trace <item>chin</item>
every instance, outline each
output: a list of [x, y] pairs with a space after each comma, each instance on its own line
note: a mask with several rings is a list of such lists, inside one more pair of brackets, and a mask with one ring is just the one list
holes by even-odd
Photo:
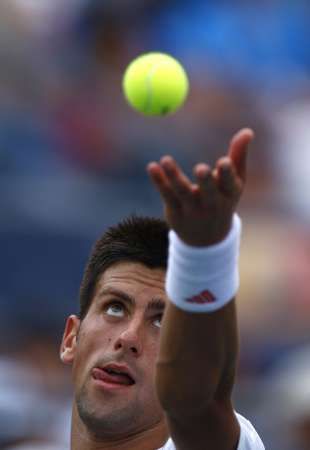
[[120, 429], [125, 435], [135, 430], [144, 419], [145, 422], [145, 416], [142, 410], [139, 412], [140, 408], [137, 408], [137, 405], [125, 405], [121, 408], [119, 404], [115, 407], [110, 402], [105, 404], [103, 401], [94, 403], [87, 400], [84, 396], [80, 396], [76, 401], [77, 411], [81, 420], [89, 431], [98, 438], [116, 435], [120, 436]]

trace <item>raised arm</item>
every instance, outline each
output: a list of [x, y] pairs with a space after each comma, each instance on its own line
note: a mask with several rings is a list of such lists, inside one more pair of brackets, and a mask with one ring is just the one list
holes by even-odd
[[[236, 286], [234, 275], [227, 272], [234, 269], [232, 246], [236, 246], [238, 221], [234, 214], [245, 184], [246, 176], [246, 162], [248, 145], [253, 138], [253, 131], [244, 128], [232, 138], [227, 155], [219, 160], [213, 170], [206, 164], [197, 164], [194, 168], [195, 184], [190, 181], [171, 157], [167, 156], [161, 159], [159, 163], [152, 162], [148, 166], [148, 173], [162, 197], [166, 218], [175, 235], [169, 238], [177, 241], [174, 245], [180, 246], [180, 253], [170, 246], [170, 254], [168, 272], [169, 295], [172, 300], [168, 305], [164, 317], [161, 332], [161, 341], [156, 373], [156, 386], [160, 401], [166, 413], [170, 431], [178, 450], [216, 450], [236, 450], [238, 443], [240, 430], [231, 402], [231, 392], [233, 387], [238, 349], [238, 337], [234, 297]], [[197, 277], [197, 293], [189, 299], [199, 305], [195, 311], [195, 305], [184, 308], [178, 301], [179, 291], [192, 289]], [[197, 272], [182, 281], [182, 270], [191, 269], [191, 261], [187, 267], [187, 255], [195, 254], [198, 248], [198, 259]], [[219, 286], [220, 306], [216, 305], [214, 293], [209, 290], [208, 279], [212, 285], [214, 278], [218, 286], [222, 275], [224, 287]], [[206, 273], [206, 288], [201, 290], [201, 275], [204, 269]], [[175, 268], [176, 261], [180, 261], [181, 268], [177, 275], [170, 274]], [[199, 262], [207, 259], [211, 263], [205, 268], [200, 267]], [[221, 264], [226, 251], [232, 262]], [[232, 278], [225, 289], [226, 274]], [[212, 250], [215, 259], [212, 265]], [[222, 260], [218, 257], [220, 251]]]

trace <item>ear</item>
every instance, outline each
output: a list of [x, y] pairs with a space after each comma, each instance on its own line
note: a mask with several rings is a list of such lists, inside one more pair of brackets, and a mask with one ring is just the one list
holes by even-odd
[[72, 315], [67, 318], [66, 325], [60, 349], [60, 358], [64, 364], [72, 364], [75, 356], [77, 337], [80, 325], [80, 320], [76, 315]]

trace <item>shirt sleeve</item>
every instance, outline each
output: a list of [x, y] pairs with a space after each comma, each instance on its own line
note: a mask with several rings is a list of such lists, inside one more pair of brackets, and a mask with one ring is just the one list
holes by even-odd
[[[264, 445], [258, 434], [251, 423], [246, 419], [242, 416], [236, 412], [236, 415], [240, 425], [240, 437], [238, 446], [237, 450], [265, 450]], [[171, 438], [170, 438], [162, 448], [157, 450], [177, 450]]]
[[242, 416], [240, 414], [236, 413], [240, 426], [240, 438], [238, 448], [237, 450], [265, 450], [264, 445], [258, 434], [251, 423], [246, 419]]

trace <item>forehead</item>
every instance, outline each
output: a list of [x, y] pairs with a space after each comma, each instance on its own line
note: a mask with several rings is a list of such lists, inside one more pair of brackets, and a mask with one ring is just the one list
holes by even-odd
[[139, 295], [148, 298], [155, 295], [165, 301], [167, 299], [165, 291], [165, 270], [161, 268], [149, 268], [140, 263], [126, 262], [122, 262], [113, 265], [106, 270], [100, 277], [97, 283], [95, 294], [95, 298], [104, 290], [108, 288], [115, 288], [120, 289], [130, 295], [136, 296]]

